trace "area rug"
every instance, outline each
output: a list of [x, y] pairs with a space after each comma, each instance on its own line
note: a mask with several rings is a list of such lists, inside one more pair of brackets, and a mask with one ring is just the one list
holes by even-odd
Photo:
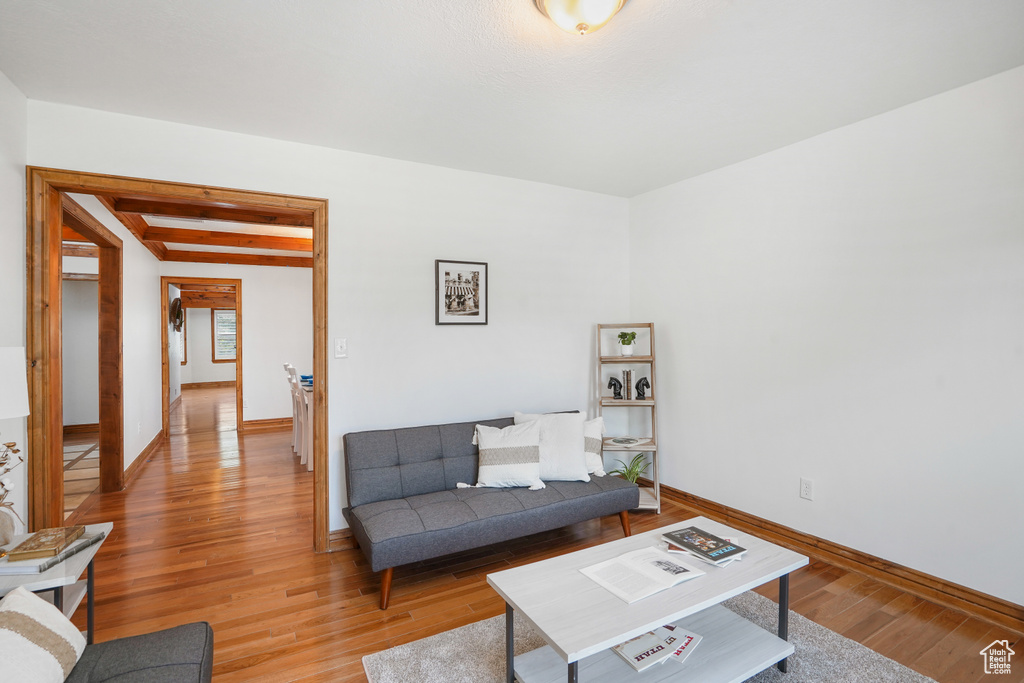
[[[503, 681], [505, 668], [504, 639], [504, 616], [499, 616], [363, 657], [363, 666], [370, 683], [482, 683]], [[789, 658], [789, 673], [783, 675], [774, 666], [748, 680], [758, 683], [864, 683], [925, 683], [934, 681], [853, 641], [831, 631], [791, 611], [788, 633], [797, 653]], [[777, 630], [778, 608], [776, 603], [753, 592], [748, 592], [722, 603], [729, 609], [772, 632]], [[517, 655], [542, 646], [544, 641], [524, 623], [517, 619], [515, 625], [515, 651]]]

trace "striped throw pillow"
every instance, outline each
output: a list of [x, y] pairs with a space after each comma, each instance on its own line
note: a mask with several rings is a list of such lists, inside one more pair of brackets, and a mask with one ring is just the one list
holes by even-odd
[[603, 436], [605, 429], [603, 417], [597, 418], [584, 422], [583, 428], [584, 434], [584, 447], [586, 455], [587, 471], [595, 476], [605, 476], [603, 457]]
[[537, 422], [520, 425], [514, 425], [501, 429], [476, 424], [476, 439], [479, 451], [477, 486], [488, 487], [521, 487], [526, 486], [532, 489], [545, 488], [540, 478], [540, 427]]
[[62, 683], [72, 671], [86, 646], [85, 638], [65, 615], [56, 607], [22, 587], [18, 587], [6, 595], [0, 603], [0, 666], [3, 680], [18, 681], [24, 683]]

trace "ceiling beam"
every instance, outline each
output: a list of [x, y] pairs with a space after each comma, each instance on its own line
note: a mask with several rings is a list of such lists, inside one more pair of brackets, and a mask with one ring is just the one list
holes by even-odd
[[62, 256], [67, 256], [93, 258], [98, 258], [100, 249], [99, 247], [90, 243], [85, 244], [74, 242], [76, 243], [62, 243]]
[[85, 242], [89, 243], [89, 240], [69, 226], [66, 219], [62, 228], [62, 241], [67, 242]]
[[236, 304], [236, 296], [234, 292], [206, 292], [183, 290], [180, 296], [183, 308], [234, 308]]
[[205, 252], [174, 250], [168, 250], [164, 260], [169, 261], [251, 265], [313, 268], [313, 258], [294, 256], [274, 256], [232, 253]]
[[64, 272], [62, 275], [62, 280], [69, 281], [99, 281], [99, 274], [74, 273]]
[[198, 203], [179, 204], [179, 203], [132, 198], [117, 198], [113, 203], [117, 212], [133, 214], [145, 214], [169, 217], [196, 218], [211, 220], [294, 227], [312, 227], [312, 216], [310, 212], [292, 211], [264, 208], [202, 205]]
[[141, 216], [137, 215], [121, 213], [116, 210], [113, 198], [97, 194], [96, 197], [103, 205], [117, 219], [159, 260], [164, 261], [167, 253], [166, 246], [159, 242], [146, 241], [144, 237], [146, 230], [149, 226]]
[[203, 230], [161, 227], [154, 226], [147, 229], [145, 233], [145, 239], [167, 243], [210, 245], [214, 246], [270, 249], [312, 252], [313, 247], [312, 238], [301, 238]]
[[217, 285], [193, 283], [182, 283], [184, 284], [177, 285], [181, 291], [196, 291], [219, 292], [234, 292], [236, 288], [232, 285]]

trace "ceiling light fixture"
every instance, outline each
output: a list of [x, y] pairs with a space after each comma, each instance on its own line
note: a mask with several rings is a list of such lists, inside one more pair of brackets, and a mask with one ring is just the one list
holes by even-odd
[[536, 5], [541, 12], [560, 28], [568, 32], [584, 35], [596, 31], [605, 25], [621, 8], [627, 0], [535, 0]]

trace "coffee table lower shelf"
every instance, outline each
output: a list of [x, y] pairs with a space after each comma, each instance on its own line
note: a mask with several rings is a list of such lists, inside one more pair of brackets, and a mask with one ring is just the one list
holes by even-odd
[[[656, 664], [638, 673], [610, 649], [579, 661], [579, 680], [584, 683], [653, 683], [663, 681], [678, 683], [722, 683], [743, 681], [794, 653], [794, 646], [719, 604], [674, 623], [704, 637], [682, 665], [671, 660]], [[515, 677], [522, 683], [563, 683], [566, 679], [566, 662], [550, 647], [546, 646], [515, 657]]]

